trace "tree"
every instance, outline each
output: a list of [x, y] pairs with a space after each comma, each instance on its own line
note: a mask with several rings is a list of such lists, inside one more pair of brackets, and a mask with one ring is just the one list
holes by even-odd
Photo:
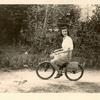
[[99, 61], [100, 63], [99, 58], [99, 53], [100, 55], [99, 51], [100, 47], [99, 42], [99, 36], [100, 28], [99, 30], [100, 24], [99, 26], [100, 16], [100, 6], [96, 5], [96, 10], [95, 10], [93, 15], [90, 20], [89, 18], [87, 21], [83, 22], [80, 21], [79, 25], [78, 26], [77, 37], [78, 37], [76, 42], [77, 46], [76, 48], [77, 48], [79, 52], [78, 55], [79, 53], [78, 57], [79, 56], [83, 57], [82, 56], [86, 59], [87, 59], [87, 65], [92, 67], [93, 68], [97, 67], [98, 69], [99, 67]]
[[[29, 6], [28, 7], [26, 13], [27, 13], [26, 18], [23, 22], [24, 22], [26, 26], [27, 27], [23, 26], [23, 30], [22, 33], [24, 36], [24, 40], [28, 42], [33, 46], [35, 46], [34, 51], [38, 51], [39, 49], [43, 50], [41, 49], [45, 48], [43, 49], [48, 48], [49, 45], [51, 45], [51, 48], [55, 48], [60, 46], [60, 42], [62, 38], [59, 36], [61, 35], [60, 32], [54, 32], [55, 28], [58, 27], [58, 21], [60, 17], [64, 23], [66, 19], [67, 21], [68, 19], [68, 23], [66, 24], [70, 24], [70, 21], [75, 27], [75, 24], [77, 21], [79, 17], [79, 8], [78, 10], [77, 6], [73, 5], [31, 5]], [[67, 14], [72, 13], [69, 15]], [[62, 23], [63, 25], [65, 24], [63, 23]], [[38, 44], [39, 48], [37, 46]], [[52, 31], [49, 30], [51, 29]], [[54, 42], [55, 44], [52, 43]]]
[[1, 5], [0, 8], [0, 26], [1, 40], [0, 42], [3, 42], [3, 45], [6, 41], [6, 43], [10, 43], [10, 44], [14, 42], [15, 40], [16, 44], [19, 40], [18, 41], [19, 37], [21, 28], [23, 24], [23, 20], [25, 17], [25, 11], [27, 7], [28, 6], [18, 5], [10, 5], [12, 6], [6, 5]]

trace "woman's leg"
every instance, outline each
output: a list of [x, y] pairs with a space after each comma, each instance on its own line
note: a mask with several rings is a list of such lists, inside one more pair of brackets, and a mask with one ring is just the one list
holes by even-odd
[[58, 78], [62, 76], [62, 71], [60, 63], [60, 60], [58, 59], [53, 59], [52, 61], [51, 59], [51, 64], [55, 67], [58, 73], [57, 74], [55, 77], [56, 78]]

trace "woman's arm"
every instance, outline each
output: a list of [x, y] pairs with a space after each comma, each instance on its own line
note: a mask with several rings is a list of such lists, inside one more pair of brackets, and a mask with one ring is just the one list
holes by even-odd
[[70, 49], [66, 50], [61, 49], [63, 50], [62, 51], [58, 51], [58, 54], [63, 53], [69, 53], [71, 50]]
[[54, 51], [55, 52], [59, 52], [64, 50], [61, 48]]

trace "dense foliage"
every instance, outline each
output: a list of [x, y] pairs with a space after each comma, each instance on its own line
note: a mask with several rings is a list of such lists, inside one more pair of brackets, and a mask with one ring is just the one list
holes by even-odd
[[[100, 45], [99, 41], [100, 35], [99, 36], [100, 28], [99, 30], [100, 22], [100, 6], [95, 4], [96, 8], [96, 9], [93, 16], [85, 22], [81, 22], [81, 20], [79, 20], [80, 16], [80, 12], [81, 10], [78, 5], [0, 5], [0, 45], [12, 45], [12, 47], [18, 46], [21, 47], [29, 46], [28, 49], [31, 48], [30, 51], [32, 51], [32, 55], [34, 55], [34, 57], [30, 56], [26, 57], [22, 54], [21, 56], [20, 54], [14, 55], [14, 53], [12, 58], [11, 52], [9, 57], [3, 62], [7, 61], [11, 63], [6, 63], [10, 66], [17, 65], [17, 66], [22, 65], [24, 60], [26, 59], [28, 64], [31, 60], [33, 64], [34, 63], [39, 62], [42, 57], [47, 58], [49, 53], [53, 50], [58, 48], [61, 47], [62, 36], [61, 35], [60, 28], [63, 26], [67, 26], [69, 30], [69, 33], [72, 38], [74, 42], [74, 45], [73, 58], [77, 57], [83, 60], [84, 61], [86, 61], [86, 65], [94, 67], [99, 67], [99, 63], [100, 55], [99, 57], [100, 49]], [[0, 55], [0, 58], [7, 57], [8, 53], [7, 55]], [[20, 57], [22, 60], [22, 62], [20, 62]], [[3, 60], [0, 60], [1, 64]], [[38, 55], [42, 54], [41, 57]], [[46, 55], [45, 57], [42, 55]], [[17, 63], [17, 64], [14, 63], [18, 62]], [[38, 56], [35, 55], [37, 54]], [[11, 61], [9, 60], [12, 59]]]

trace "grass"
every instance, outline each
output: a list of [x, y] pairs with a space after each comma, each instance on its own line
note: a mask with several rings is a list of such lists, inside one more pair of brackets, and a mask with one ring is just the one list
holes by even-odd
[[[27, 56], [25, 53], [27, 47], [19, 47], [7, 46], [3, 46], [1, 47], [0, 48], [0, 70], [10, 70], [14, 69], [12, 70], [17, 69], [30, 68], [34, 69], [40, 62], [47, 60], [49, 60], [49, 56], [46, 50], [40, 52], [36, 51], [34, 51], [30, 52]], [[81, 59], [81, 57], [73, 57], [74, 61], [82, 62], [83, 64], [84, 59]], [[84, 67], [87, 68], [89, 68], [89, 66]]]
[[38, 63], [43, 61], [46, 60], [47, 60], [48, 56], [47, 54], [44, 54], [44, 52], [37, 53], [39, 54], [33, 53], [25, 54], [26, 49], [25, 48], [21, 48], [17, 47], [16, 48], [10, 47], [4, 47], [0, 49], [0, 68], [1, 70], [10, 69], [18, 69], [29, 68], [33, 68], [34, 69], [37, 65]]

